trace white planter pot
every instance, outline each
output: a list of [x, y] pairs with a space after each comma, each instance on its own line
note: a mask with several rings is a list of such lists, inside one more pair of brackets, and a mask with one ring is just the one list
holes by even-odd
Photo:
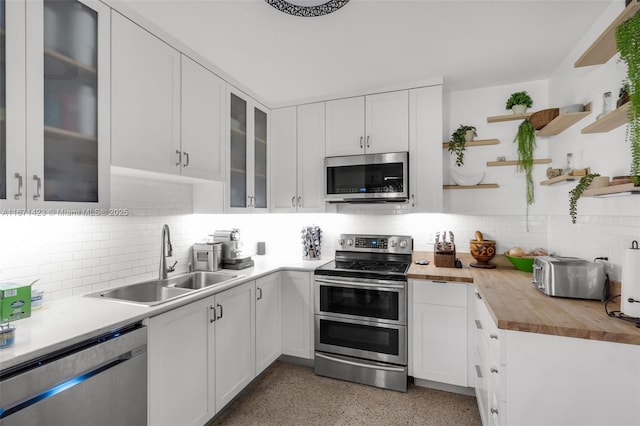
[[525, 113], [527, 108], [526, 105], [519, 104], [517, 105], [513, 105], [512, 108], [513, 113], [517, 115], [521, 115]]
[[473, 130], [467, 130], [465, 134], [465, 140], [466, 142], [470, 142], [474, 140], [474, 138], [475, 134]]

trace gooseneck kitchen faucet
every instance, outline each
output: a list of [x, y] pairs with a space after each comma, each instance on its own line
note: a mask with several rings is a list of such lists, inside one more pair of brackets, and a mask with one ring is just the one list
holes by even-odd
[[168, 279], [168, 272], [173, 272], [177, 263], [177, 260], [171, 267], [167, 267], [166, 257], [172, 257], [172, 247], [170, 235], [170, 230], [168, 225], [165, 223], [162, 229], [161, 240], [161, 251], [160, 260], [159, 275], [159, 279]]

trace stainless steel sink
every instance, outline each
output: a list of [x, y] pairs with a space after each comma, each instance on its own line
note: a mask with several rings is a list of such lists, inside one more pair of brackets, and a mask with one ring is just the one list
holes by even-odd
[[95, 293], [88, 294], [87, 296], [101, 298], [110, 299], [127, 303], [137, 304], [147, 306], [152, 306], [167, 302], [215, 285], [229, 282], [244, 276], [232, 274], [211, 272], [195, 272], [189, 274], [161, 280], [157, 279], [142, 282]]
[[195, 272], [188, 275], [174, 278], [172, 278], [173, 282], [171, 285], [178, 289], [199, 289], [207, 287], [234, 279], [238, 277], [238, 275], [210, 272]]

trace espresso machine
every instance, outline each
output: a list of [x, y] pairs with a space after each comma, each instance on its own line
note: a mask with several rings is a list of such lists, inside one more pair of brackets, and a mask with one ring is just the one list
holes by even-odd
[[249, 255], [241, 255], [241, 249], [242, 245], [240, 237], [240, 231], [236, 228], [229, 230], [216, 230], [213, 235], [213, 239], [214, 243], [222, 243], [222, 267], [225, 269], [244, 269], [254, 266], [254, 262]]

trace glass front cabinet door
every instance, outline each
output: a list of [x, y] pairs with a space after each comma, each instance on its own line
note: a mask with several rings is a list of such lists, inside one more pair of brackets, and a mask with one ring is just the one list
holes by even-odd
[[268, 109], [258, 104], [246, 95], [229, 87], [227, 93], [229, 125], [229, 169], [227, 183], [228, 187], [226, 204], [228, 211], [267, 211], [268, 205], [268, 195], [267, 191], [268, 183], [268, 126], [269, 120]]
[[109, 105], [110, 59], [110, 9], [99, 1], [55, 0], [34, 1], [26, 0], [26, 98], [27, 102], [26, 133], [26, 172], [23, 181], [27, 207], [36, 208], [40, 207], [70, 209], [107, 207], [109, 199], [110, 135]]

